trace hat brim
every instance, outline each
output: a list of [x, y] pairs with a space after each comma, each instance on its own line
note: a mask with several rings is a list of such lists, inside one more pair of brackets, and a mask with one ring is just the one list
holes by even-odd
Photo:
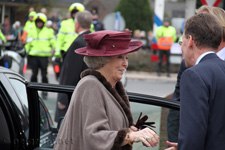
[[107, 51], [106, 49], [105, 53], [102, 54], [96, 53], [97, 54], [93, 53], [88, 53], [88, 48], [86, 47], [80, 48], [75, 50], [75, 53], [86, 56], [112, 56], [124, 54], [136, 51], [140, 49], [143, 45], [144, 44], [140, 41], [132, 41], [129, 43], [129, 47], [126, 49], [117, 49], [113, 51]]

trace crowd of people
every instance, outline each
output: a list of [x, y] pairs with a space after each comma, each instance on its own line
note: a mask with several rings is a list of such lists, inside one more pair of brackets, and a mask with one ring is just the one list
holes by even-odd
[[[78, 37], [78, 33], [76, 33], [74, 20], [77, 12], [86, 10], [85, 9], [84, 5], [80, 3], [73, 3], [69, 8], [66, 16], [62, 19], [60, 19], [57, 12], [53, 12], [50, 17], [47, 16], [48, 12], [46, 8], [42, 8], [38, 13], [32, 6], [29, 10], [25, 17], [26, 21], [23, 27], [20, 22], [21, 21], [16, 21], [11, 27], [8, 16], [5, 16], [3, 25], [1, 27], [1, 38], [4, 43], [8, 40], [4, 37], [7, 35], [14, 35], [16, 43], [23, 47], [25, 47], [28, 59], [28, 66], [32, 71], [32, 75], [30, 81], [37, 82], [37, 77], [39, 68], [41, 71], [42, 79], [42, 83], [48, 83], [47, 72], [48, 63], [50, 59], [48, 58], [53, 57], [53, 64], [59, 65], [58, 70], [56, 73], [56, 77], [59, 81], [60, 70], [62, 67], [62, 63], [66, 53], [73, 41]], [[92, 32], [104, 30], [104, 26], [98, 19], [98, 15], [96, 10], [92, 10], [92, 22], [90, 30]], [[47, 97], [47, 93], [43, 91], [42, 97], [45, 98]]]
[[[128, 66], [128, 53], [139, 50], [144, 44], [139, 41], [131, 41], [132, 32], [128, 30], [122, 31], [110, 31], [104, 30], [104, 25], [97, 20], [97, 15], [96, 11], [90, 12], [86, 10], [83, 4], [79, 3], [73, 3], [69, 8], [69, 17], [58, 24], [59, 20], [56, 13], [49, 20], [47, 17], [47, 10], [44, 8], [38, 13], [31, 9], [28, 15], [28, 19], [23, 29], [18, 21], [13, 24], [13, 33], [24, 45], [29, 59], [29, 63], [32, 71], [31, 82], [37, 82], [37, 78], [38, 70], [41, 69], [42, 83], [48, 83], [47, 73], [47, 69], [50, 56], [54, 56], [56, 60], [60, 62], [60, 71], [59, 84], [72, 85], [76, 87], [72, 95], [60, 93], [57, 98], [55, 120], [57, 122], [63, 117], [65, 117], [58, 133], [54, 148], [56, 150], [66, 149], [89, 150], [109, 149], [114, 150], [131, 150], [134, 143], [142, 142], [145, 147], [155, 147], [159, 142], [159, 136], [150, 128], [140, 128], [140, 126], [145, 126], [145, 121], [137, 126], [132, 117], [129, 100], [125, 90], [120, 80]], [[225, 85], [225, 61], [224, 45], [225, 12], [223, 9], [209, 6], [203, 6], [197, 10], [195, 15], [187, 19], [184, 28], [184, 32], [179, 42], [184, 58], [181, 64], [174, 93], [172, 99], [180, 102], [180, 111], [176, 111], [170, 110], [168, 117], [168, 139], [167, 143], [170, 147], [166, 150], [209, 150], [213, 149], [220, 150], [224, 149], [225, 131], [224, 121], [225, 113], [225, 94], [223, 86]], [[159, 49], [159, 55], [158, 74], [160, 77], [163, 54], [167, 56], [167, 76], [170, 76], [170, 64], [169, 60], [171, 44], [177, 39], [176, 34], [176, 30], [169, 24], [169, 20], [165, 18], [162, 26], [158, 28], [156, 37]], [[7, 34], [9, 28], [7, 20], [2, 34], [0, 31], [0, 38], [5, 42], [4, 34]], [[44, 90], [41, 96], [45, 99], [48, 95]]]

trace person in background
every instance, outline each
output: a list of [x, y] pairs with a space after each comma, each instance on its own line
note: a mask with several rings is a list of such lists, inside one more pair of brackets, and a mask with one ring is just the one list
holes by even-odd
[[34, 17], [36, 14], [36, 12], [35, 11], [31, 11], [29, 14], [29, 20], [27, 21], [26, 22], [23, 29], [22, 38], [22, 44], [25, 45], [26, 44], [27, 36], [28, 32], [34, 30], [35, 28], [35, 22], [33, 21]]
[[49, 19], [46, 23], [46, 27], [51, 28], [52, 28], [53, 22], [50, 20]]
[[[1, 46], [5, 44], [7, 41], [4, 35], [1, 30], [0, 28], [0, 57], [2, 53], [2, 51], [1, 53], [2, 49]], [[4, 61], [0, 60], [0, 66], [4, 66], [4, 64], [5, 66]]]
[[[47, 16], [42, 13], [37, 13], [34, 18], [35, 25], [34, 29], [29, 31], [27, 37], [28, 41], [26, 45], [25, 44], [26, 50], [26, 51], [29, 57], [29, 61], [32, 72], [31, 78], [30, 81], [33, 82], [37, 82], [37, 80], [38, 70], [41, 69], [42, 81], [42, 83], [48, 83], [47, 71], [48, 65], [48, 60], [51, 55], [52, 55], [51, 51], [55, 46], [55, 37], [52, 31], [45, 26], [45, 24], [47, 21]], [[47, 92], [43, 91], [42, 94], [43, 99], [47, 99]]]
[[56, 36], [57, 32], [58, 34], [58, 28], [59, 30], [58, 23], [60, 26], [60, 20], [58, 16], [58, 13], [56, 12], [54, 12], [50, 18], [49, 20], [53, 21], [52, 22], [52, 27]]
[[167, 67], [166, 65], [167, 71], [167, 76], [170, 77], [170, 49], [172, 45], [176, 40], [177, 39], [176, 32], [175, 28], [171, 26], [168, 18], [165, 18], [163, 21], [163, 25], [157, 28], [156, 35], [157, 44], [159, 49], [158, 50], [159, 54], [159, 58], [157, 74], [159, 76], [161, 76], [161, 72], [162, 66], [163, 58], [164, 54], [166, 57], [166, 61]]
[[53, 33], [55, 36], [55, 31], [53, 29], [53, 22], [50, 20], [49, 19], [46, 23], [46, 27], [50, 29]]
[[147, 41], [147, 45], [150, 50], [151, 50], [151, 46], [153, 42], [154, 37], [153, 32], [151, 29], [150, 31], [148, 31]]
[[224, 87], [225, 83], [225, 62], [218, 57], [215, 53], [218, 49], [222, 40], [223, 34], [223, 28], [220, 24], [217, 18], [215, 18], [212, 14], [206, 13], [200, 13], [189, 18], [185, 24], [181, 47], [187, 69], [183, 72], [180, 83], [180, 123], [178, 139], [178, 144], [169, 142], [168, 143], [171, 147], [166, 150], [178, 149], [183, 150], [210, 150], [214, 149], [219, 150], [223, 150], [225, 147], [224, 140], [225, 142], [225, 127], [224, 125], [225, 111], [224, 107], [225, 103], [224, 99], [225, 97]]
[[54, 23], [53, 24], [55, 23], [56, 25], [60, 20], [58, 16], [58, 12], [54, 11], [56, 12], [53, 12], [53, 13], [49, 20], [50, 20]]
[[[84, 38], [87, 43], [87, 47], [76, 49], [75, 52], [80, 55], [84, 55], [84, 60], [89, 69], [81, 73], [82, 78], [77, 85], [72, 96], [68, 111], [59, 130], [54, 147], [55, 150], [69, 149], [84, 150], [131, 150], [133, 142], [142, 142], [145, 146], [150, 147], [150, 146], [155, 147], [159, 141], [159, 137], [154, 131], [149, 128], [145, 128], [139, 131], [134, 125], [128, 98], [124, 88], [120, 80], [122, 78], [124, 70], [128, 67], [128, 53], [138, 50], [143, 44], [139, 41], [130, 41], [131, 36], [131, 32], [123, 31], [99, 31], [93, 33], [84, 35]], [[67, 138], [69, 141], [65, 143]]]
[[22, 32], [21, 24], [20, 21], [16, 21], [13, 25], [13, 32], [12, 30], [13, 35], [18, 39], [16, 40], [21, 40]]
[[[61, 67], [63, 63], [64, 55], [72, 43], [78, 36], [78, 35], [75, 31], [75, 25], [74, 20], [77, 12], [84, 11], [85, 9], [84, 5], [80, 3], [74, 3], [69, 7], [70, 17], [71, 18], [62, 21], [60, 25], [60, 28], [57, 35], [57, 39], [54, 56], [52, 60], [53, 60], [53, 64], [57, 65], [59, 69], [56, 70], [56, 69], [54, 69], [56, 75], [56, 77], [57, 81], [60, 77]], [[54, 66], [54, 68], [55, 68], [55, 65]]]
[[4, 17], [4, 21], [1, 27], [2, 32], [6, 37], [6, 35], [10, 35], [11, 31], [11, 27], [10, 22], [8, 15], [5, 15]]
[[138, 39], [140, 38], [140, 32], [142, 32], [138, 29], [134, 30], [133, 38]]
[[[65, 52], [64, 62], [61, 68], [61, 74], [59, 82], [60, 85], [71, 85], [76, 86], [80, 79], [80, 75], [82, 71], [83, 71], [88, 68], [87, 67], [83, 60], [83, 56], [78, 54], [74, 53], [74, 50], [86, 46], [86, 42], [83, 38], [84, 35], [90, 33], [90, 28], [92, 21], [92, 16], [90, 12], [86, 11], [81, 11], [83, 12], [78, 12], [75, 19], [75, 27], [74, 25], [75, 30], [79, 35], [73, 42], [66, 53]], [[58, 94], [57, 103], [55, 116], [55, 120], [57, 123], [60, 118], [65, 116], [67, 110], [69, 105], [69, 101], [71, 97], [72, 96], [64, 93], [60, 93]]]
[[71, 18], [63, 21], [61, 23], [59, 31], [57, 35], [57, 42], [55, 50], [55, 54], [54, 54], [56, 58], [62, 58], [64, 53], [66, 52], [72, 43], [77, 37], [78, 35], [75, 31], [74, 25], [75, 26], [74, 20], [77, 12], [82, 11], [86, 10], [85, 9], [84, 5], [80, 3], [73, 3], [69, 8], [69, 13], [70, 11]]
[[102, 22], [98, 20], [98, 12], [94, 9], [91, 11], [92, 15], [92, 21], [93, 19], [92, 24], [94, 25], [94, 29], [95, 31], [99, 31], [104, 30], [104, 26]]
[[32, 7], [31, 6], [25, 16], [24, 21], [26, 22], [29, 18], [29, 13], [33, 11], [34, 11], [36, 10]]
[[[179, 121], [179, 116], [180, 111], [178, 110], [176, 110], [170, 109], [168, 114], [167, 123], [168, 141], [173, 142], [178, 142]], [[225, 17], [225, 11], [222, 9], [218, 7], [215, 7], [204, 5], [197, 9], [196, 11], [197, 15], [199, 13], [209, 13], [213, 15], [220, 23], [223, 27], [224, 29], [225, 27], [225, 20], [224, 15]], [[176, 84], [174, 93], [172, 93], [172, 100], [175, 100], [180, 101], [180, 81], [182, 74], [187, 68], [185, 65], [185, 61], [183, 60], [180, 65], [180, 66], [177, 78], [177, 82]], [[225, 34], [223, 31], [223, 38], [221, 42], [217, 52], [216, 51], [217, 56], [221, 58], [223, 60], [225, 60]]]
[[19, 49], [23, 48], [22, 41], [22, 31], [23, 33], [21, 26], [20, 25], [20, 21], [17, 21], [13, 24], [12, 33], [15, 37], [15, 42], [13, 42], [13, 46], [15, 49]]
[[40, 11], [40, 13], [42, 13], [46, 15], [47, 18], [47, 9], [46, 8], [42, 8]]
[[4, 35], [0, 29], [0, 36], [1, 44], [5, 44], [7, 41]]

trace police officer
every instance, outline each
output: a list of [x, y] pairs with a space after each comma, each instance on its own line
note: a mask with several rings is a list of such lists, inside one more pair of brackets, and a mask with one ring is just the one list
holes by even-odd
[[94, 9], [91, 11], [92, 15], [92, 20], [93, 18], [92, 24], [94, 25], [94, 29], [95, 31], [99, 31], [104, 30], [104, 24], [100, 21], [98, 19], [98, 14], [97, 10]]
[[2, 44], [6, 43], [6, 39], [4, 35], [1, 30], [0, 28], [0, 36], [1, 44]]
[[162, 75], [161, 74], [161, 68], [163, 60], [163, 56], [165, 55], [166, 56], [167, 66], [167, 76], [170, 77], [170, 49], [173, 43], [174, 42], [175, 42], [177, 38], [176, 33], [176, 31], [174, 27], [170, 26], [170, 23], [168, 18], [165, 18], [163, 22], [163, 25], [158, 28], [157, 29], [156, 34], [156, 38], [158, 46], [159, 55], [158, 70], [158, 76]]
[[33, 30], [35, 28], [35, 24], [33, 20], [35, 15], [36, 15], [36, 12], [35, 11], [31, 11], [29, 14], [29, 18], [26, 22], [23, 29], [22, 39], [22, 43], [25, 44], [26, 42], [26, 38], [29, 31], [29, 30]]
[[[41, 70], [42, 79], [42, 83], [48, 83], [47, 72], [48, 63], [48, 59], [51, 55], [51, 50], [55, 45], [55, 37], [53, 32], [45, 26], [46, 20], [47, 22], [47, 16], [42, 13], [37, 13], [34, 18], [35, 26], [35, 28], [34, 29], [29, 31], [27, 37], [27, 43], [25, 47], [27, 52], [29, 56], [29, 61], [32, 71], [31, 82], [37, 82], [38, 69], [40, 68]], [[47, 93], [43, 91], [42, 96], [45, 100], [47, 96]]]
[[75, 31], [75, 25], [74, 20], [77, 12], [82, 11], [86, 10], [85, 9], [84, 5], [80, 3], [74, 3], [69, 7], [69, 11], [71, 15], [71, 18], [66, 20], [62, 21], [60, 26], [61, 26], [57, 35], [57, 42], [54, 56], [57, 58], [62, 57], [64, 53], [68, 50], [69, 47], [76, 38], [78, 35]]
[[65, 20], [61, 22], [59, 31], [58, 32], [57, 37], [57, 41], [55, 49], [54, 57], [52, 58], [54, 70], [55, 71], [56, 79], [59, 80], [61, 66], [62, 66], [64, 55], [65, 54], [72, 43], [78, 36], [78, 35], [75, 31], [75, 25], [74, 20], [77, 12], [84, 11], [85, 9], [84, 5], [80, 3], [73, 3], [69, 8], [69, 13], [70, 11], [71, 18]]

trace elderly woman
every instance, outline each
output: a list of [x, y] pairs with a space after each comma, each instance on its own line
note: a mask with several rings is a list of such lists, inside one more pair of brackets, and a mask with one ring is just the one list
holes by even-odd
[[133, 142], [141, 142], [147, 147], [152, 146], [152, 147], [156, 146], [159, 141], [159, 138], [154, 131], [148, 128], [138, 130], [134, 126], [132, 115], [130, 109], [130, 105], [125, 91], [120, 81], [126, 68], [128, 67], [128, 58], [127, 53], [138, 50], [142, 46], [142, 42], [138, 41], [130, 41], [131, 32], [127, 31], [123, 32], [109, 31], [100, 31], [83, 36], [87, 43], [86, 47], [78, 49], [75, 52], [81, 55], [85, 55], [84, 60], [87, 65], [90, 69], [84, 71], [81, 75], [81, 79], [76, 88], [72, 96], [70, 104], [66, 115], [57, 137], [54, 149], [59, 150], [131, 150]]

